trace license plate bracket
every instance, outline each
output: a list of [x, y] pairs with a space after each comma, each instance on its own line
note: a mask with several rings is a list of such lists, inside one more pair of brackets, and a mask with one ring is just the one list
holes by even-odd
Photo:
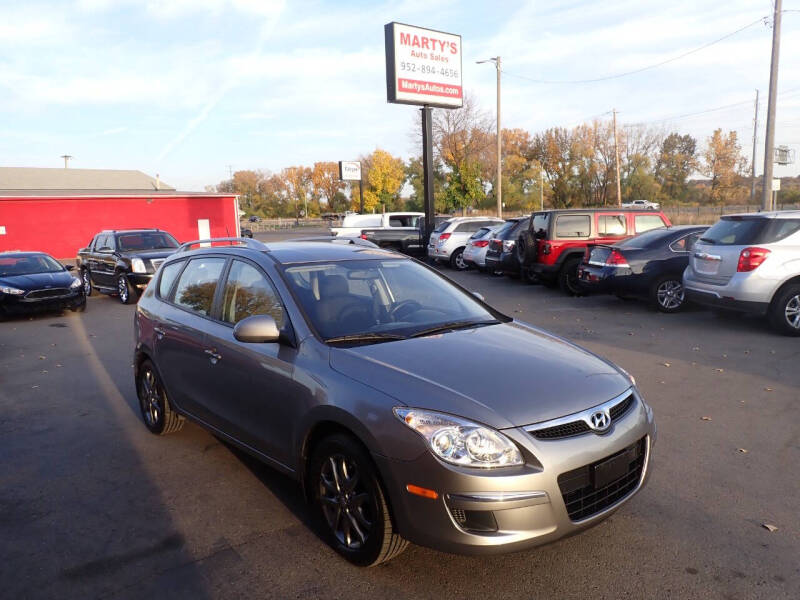
[[618, 455], [605, 460], [595, 465], [592, 469], [592, 481], [594, 489], [600, 489], [612, 483], [627, 474], [629, 470], [630, 463], [633, 459], [632, 453], [630, 449]]

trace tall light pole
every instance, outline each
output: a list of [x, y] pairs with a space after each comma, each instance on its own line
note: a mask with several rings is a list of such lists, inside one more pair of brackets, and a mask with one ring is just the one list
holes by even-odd
[[476, 61], [477, 64], [492, 62], [496, 64], [497, 80], [497, 84], [496, 88], [497, 96], [497, 177], [496, 185], [497, 213], [498, 217], [502, 218], [502, 145], [501, 122], [501, 57], [497, 56], [486, 60]]
[[778, 76], [778, 68], [780, 49], [780, 35], [782, 0], [775, 0], [774, 8], [772, 49], [771, 58], [771, 67], [766, 125], [765, 148], [762, 197], [762, 210], [772, 210], [772, 193], [775, 125], [776, 99]]
[[616, 183], [617, 206], [621, 206], [621, 185], [620, 178], [619, 155], [617, 136], [617, 132], [616, 109], [613, 109], [613, 119], [614, 141], [615, 161]]

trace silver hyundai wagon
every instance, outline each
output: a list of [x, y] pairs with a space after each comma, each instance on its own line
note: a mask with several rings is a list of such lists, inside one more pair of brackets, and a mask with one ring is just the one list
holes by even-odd
[[135, 377], [144, 423], [153, 434], [178, 431], [187, 418], [301, 482], [317, 526], [331, 546], [354, 564], [376, 565], [397, 555], [411, 542], [450, 552], [477, 554], [518, 550], [549, 542], [597, 524], [642, 488], [648, 474], [655, 431], [653, 415], [626, 371], [560, 338], [507, 317], [435, 271], [400, 254], [365, 246], [312, 242], [264, 244], [251, 240], [225, 240], [233, 246], [184, 246], [164, 263], [138, 304], [135, 320]]

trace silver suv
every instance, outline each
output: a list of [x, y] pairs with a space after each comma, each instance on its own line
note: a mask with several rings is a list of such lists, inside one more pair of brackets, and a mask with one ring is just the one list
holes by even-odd
[[683, 279], [686, 295], [692, 301], [714, 307], [766, 315], [777, 330], [788, 335], [800, 335], [800, 210], [724, 216], [699, 239], [695, 246]]
[[447, 260], [452, 268], [459, 270], [465, 270], [469, 266], [463, 257], [464, 250], [471, 236], [483, 227], [492, 227], [502, 224], [504, 221], [495, 217], [456, 217], [441, 223], [430, 236], [427, 252], [428, 256], [435, 260]]

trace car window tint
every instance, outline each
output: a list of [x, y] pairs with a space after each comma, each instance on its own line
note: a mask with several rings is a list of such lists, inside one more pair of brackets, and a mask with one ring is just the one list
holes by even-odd
[[242, 261], [234, 260], [228, 275], [225, 286], [223, 299], [222, 321], [234, 324], [247, 317], [255, 315], [268, 315], [274, 318], [278, 328], [282, 327], [285, 320], [283, 307], [276, 292], [263, 272], [251, 265]]
[[164, 266], [160, 270], [160, 276], [158, 289], [158, 293], [160, 297], [165, 299], [169, 297], [169, 293], [172, 288], [175, 279], [183, 266], [185, 261], [178, 261]]
[[779, 241], [800, 230], [800, 220], [796, 219], [774, 219], [765, 230], [759, 243], [770, 243]]
[[599, 214], [598, 217], [598, 235], [617, 236], [622, 236], [626, 235], [626, 220], [625, 215], [620, 214], [612, 215]]
[[685, 236], [675, 241], [670, 244], [670, 249], [676, 252], [683, 252], [687, 251], [687, 244], [689, 236]]
[[643, 232], [658, 228], [664, 227], [665, 224], [660, 215], [635, 215], [635, 228], [636, 232]]
[[176, 305], [182, 306], [206, 316], [210, 314], [219, 278], [225, 262], [224, 258], [198, 258], [190, 261], [182, 273], [177, 285], [174, 296]]
[[476, 221], [465, 222], [457, 225], [454, 231], [459, 233], [466, 232], [474, 232], [478, 230], [480, 222]]
[[540, 213], [533, 216], [532, 228], [534, 235], [541, 237], [546, 236], [548, 225], [549, 218], [549, 213]]
[[686, 247], [687, 251], [691, 251], [698, 240], [703, 234], [703, 230], [699, 232], [696, 232], [687, 237]]
[[590, 234], [590, 222], [591, 220], [589, 215], [559, 215], [556, 220], [556, 227], [555, 234], [557, 238], [575, 238], [588, 237]]
[[469, 239], [472, 240], [477, 240], [482, 238], [488, 234], [491, 230], [487, 227], [483, 227], [473, 234]]

